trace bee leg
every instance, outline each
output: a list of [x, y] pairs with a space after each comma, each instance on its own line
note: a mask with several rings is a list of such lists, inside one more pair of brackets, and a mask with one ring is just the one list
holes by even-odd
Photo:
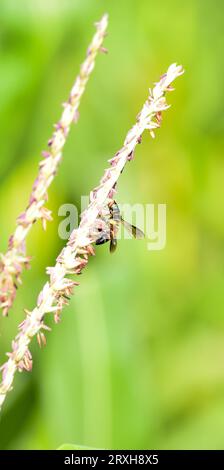
[[112, 253], [116, 250], [117, 246], [117, 240], [114, 238], [112, 238], [110, 242], [110, 253]]
[[97, 239], [95, 243], [96, 245], [100, 245], [105, 243], [109, 241], [109, 239], [105, 234], [103, 235]]

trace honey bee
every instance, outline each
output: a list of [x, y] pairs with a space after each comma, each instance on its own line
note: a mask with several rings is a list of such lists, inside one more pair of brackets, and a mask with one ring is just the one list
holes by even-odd
[[137, 239], [141, 239], [145, 237], [144, 233], [140, 229], [124, 220], [121, 215], [118, 205], [114, 199], [108, 206], [109, 210], [109, 227], [108, 231], [101, 231], [99, 238], [95, 241], [96, 245], [100, 245], [110, 241], [110, 247], [109, 249], [112, 254], [116, 250], [117, 246], [117, 240], [116, 236], [121, 223], [125, 228], [133, 237]]

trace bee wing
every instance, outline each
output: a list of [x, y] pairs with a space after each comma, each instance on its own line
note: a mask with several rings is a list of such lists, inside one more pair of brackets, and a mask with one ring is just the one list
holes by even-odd
[[141, 239], [145, 238], [145, 236], [144, 232], [140, 230], [140, 229], [135, 226], [130, 224], [122, 218], [121, 217], [121, 221], [126, 229], [133, 237], [137, 239]]

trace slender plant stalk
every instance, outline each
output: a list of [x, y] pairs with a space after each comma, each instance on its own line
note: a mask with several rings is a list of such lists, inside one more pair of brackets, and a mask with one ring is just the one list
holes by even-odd
[[48, 142], [48, 150], [43, 152], [44, 159], [40, 162], [38, 175], [34, 183], [27, 208], [18, 218], [15, 233], [9, 238], [8, 251], [4, 254], [0, 254], [0, 308], [2, 308], [3, 315], [6, 316], [14, 301], [18, 283], [21, 283], [21, 274], [24, 268], [29, 268], [30, 258], [26, 253], [25, 242], [33, 224], [41, 218], [44, 229], [46, 228], [46, 222], [52, 219], [50, 211], [44, 207], [47, 197], [47, 190], [54, 178], [60, 162], [62, 158], [62, 151], [68, 135], [72, 122], [76, 122], [78, 118], [78, 110], [81, 98], [85, 90], [86, 85], [94, 68], [96, 55], [99, 51], [106, 52], [106, 49], [102, 47], [103, 40], [105, 36], [108, 22], [108, 18], [105, 14], [99, 23], [96, 23], [97, 30], [87, 51], [87, 56], [83, 64], [81, 65], [80, 72], [75, 81], [68, 100], [64, 105], [64, 109], [60, 120], [55, 126], [55, 131], [52, 137]]
[[154, 130], [161, 125], [161, 113], [169, 107], [166, 102], [165, 93], [171, 90], [171, 84], [173, 80], [183, 73], [182, 67], [172, 64], [153, 89], [149, 91], [149, 96], [137, 118], [137, 122], [127, 135], [122, 148], [116, 154], [109, 162], [111, 166], [106, 169], [98, 187], [91, 192], [89, 205], [82, 215], [79, 227], [72, 232], [68, 242], [58, 257], [55, 266], [47, 269], [50, 278], [39, 295], [36, 306], [33, 311], [26, 311], [26, 318], [19, 327], [19, 332], [12, 344], [12, 352], [8, 354], [8, 360], [2, 367], [2, 382], [0, 386], [0, 408], [3, 403], [7, 394], [11, 390], [15, 373], [24, 369], [28, 371], [32, 369], [32, 357], [28, 347], [32, 339], [36, 335], [40, 345], [46, 342], [43, 330], [49, 329], [44, 322], [46, 313], [53, 312], [55, 321], [59, 322], [62, 309], [67, 304], [73, 289], [78, 283], [66, 276], [73, 274], [79, 274], [87, 264], [89, 256], [95, 254], [92, 244], [96, 239], [95, 235], [102, 211], [113, 198], [116, 190], [115, 188], [119, 177], [126, 163], [133, 158], [135, 147], [140, 142], [144, 130], [148, 129], [154, 137]]

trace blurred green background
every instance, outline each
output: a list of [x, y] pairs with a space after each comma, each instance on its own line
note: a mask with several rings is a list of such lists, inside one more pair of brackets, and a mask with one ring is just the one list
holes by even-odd
[[93, 24], [106, 11], [110, 14], [109, 35], [105, 43], [109, 50], [109, 56], [100, 55], [80, 107], [80, 121], [73, 128], [65, 148], [63, 161], [56, 179], [50, 190], [48, 207], [53, 211], [54, 218], [45, 235], [39, 223], [35, 225], [28, 239], [28, 252], [33, 256], [32, 269], [26, 272], [9, 319], [0, 319], [0, 341], [1, 363], [17, 330], [17, 323], [24, 318], [23, 308], [33, 308], [39, 291], [46, 279], [45, 268], [52, 265], [63, 243], [57, 236], [59, 206], [63, 203], [80, 204], [80, 195], [86, 195], [98, 182], [107, 161], [121, 146], [126, 133], [147, 96], [147, 90], [172, 62], [183, 63], [186, 74], [175, 82], [176, 91], [167, 97], [173, 107], [164, 114], [163, 124], [154, 142], [146, 132], [142, 144], [137, 149], [135, 159], [122, 176], [119, 185], [118, 202], [167, 204], [167, 245], [163, 251], [147, 252], [146, 242], [120, 241], [116, 255], [110, 256], [106, 245], [97, 249], [97, 257], [90, 261], [70, 306], [64, 312], [62, 322], [47, 335], [47, 347], [42, 351], [33, 343], [34, 366], [32, 373], [17, 374], [14, 390], [8, 396], [0, 421], [0, 448], [5, 449], [40, 449], [55, 448], [67, 441], [100, 448], [156, 448], [160, 449], [199, 448], [224, 448], [224, 274], [223, 129], [224, 125], [223, 102], [224, 45], [223, 30], [224, 5], [221, 0], [160, 1], [140, 0], [107, 1], [85, 0], [0, 0], [0, 189], [1, 251], [6, 250], [8, 236], [14, 231], [16, 217], [25, 207], [36, 172], [40, 154], [52, 132], [52, 125], [61, 115], [60, 103], [66, 99], [94, 30]]

